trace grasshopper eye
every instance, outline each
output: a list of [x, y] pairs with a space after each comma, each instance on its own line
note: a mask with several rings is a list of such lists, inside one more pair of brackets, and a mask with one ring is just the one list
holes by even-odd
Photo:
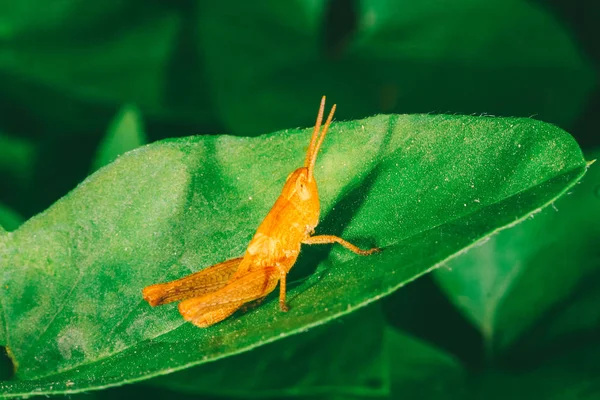
[[298, 195], [301, 200], [305, 200], [311, 197], [311, 195], [310, 191], [307, 186], [305, 179], [302, 177], [296, 181], [296, 191]]

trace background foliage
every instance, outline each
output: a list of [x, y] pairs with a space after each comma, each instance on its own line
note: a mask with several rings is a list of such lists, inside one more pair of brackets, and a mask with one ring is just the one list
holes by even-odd
[[[475, 0], [414, 2], [383, 0], [285, 1], [107, 1], [95, 3], [73, 0], [49, 3], [27, 0], [0, 4], [0, 226], [10, 232], [63, 197], [90, 174], [135, 147], [161, 139], [200, 134], [250, 136], [312, 124], [317, 100], [324, 94], [339, 106], [337, 120], [356, 120], [379, 113], [486, 114], [537, 119], [555, 124], [573, 134], [589, 160], [600, 156], [598, 134], [600, 92], [597, 79], [600, 56], [597, 27], [600, 11], [596, 1]], [[522, 398], [559, 399], [599, 397], [600, 276], [599, 265], [600, 176], [595, 164], [572, 192], [538, 214], [411, 283], [378, 302], [318, 328], [243, 353], [138, 384], [80, 395], [85, 397], [178, 396], [182, 398], [210, 397], [419, 398]], [[56, 375], [42, 384], [31, 383], [28, 394], [58, 383], [63, 392], [78, 383]], [[0, 371], [9, 388], [12, 368], [7, 357]], [[14, 274], [0, 258], [3, 283]], [[118, 374], [127, 370], [107, 366], [103, 373]], [[531, 140], [539, 138], [538, 125], [531, 125]], [[333, 215], [328, 226], [340, 230]], [[313, 254], [316, 259], [325, 260], [329, 255]], [[101, 368], [92, 375], [103, 377]]]

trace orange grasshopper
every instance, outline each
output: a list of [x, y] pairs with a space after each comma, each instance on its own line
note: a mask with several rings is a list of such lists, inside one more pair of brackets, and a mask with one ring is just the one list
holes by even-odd
[[200, 327], [207, 327], [223, 320], [232, 314], [246, 303], [263, 298], [280, 285], [279, 304], [282, 311], [289, 311], [286, 302], [286, 276], [296, 261], [302, 244], [323, 244], [338, 243], [356, 254], [367, 255], [377, 252], [378, 248], [363, 250], [339, 237], [331, 235], [322, 235], [312, 236], [319, 221], [320, 205], [317, 187], [313, 174], [317, 156], [333, 117], [336, 107], [333, 106], [321, 133], [321, 126], [325, 105], [325, 97], [323, 97], [303, 167], [297, 169], [288, 176], [280, 195], [251, 240], [243, 257], [227, 260], [175, 281], [151, 285], [143, 289], [143, 297], [152, 306], [183, 300], [179, 305], [179, 311], [185, 319]]

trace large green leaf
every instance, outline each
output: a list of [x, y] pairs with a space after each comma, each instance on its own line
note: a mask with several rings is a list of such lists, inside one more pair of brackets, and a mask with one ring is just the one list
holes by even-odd
[[[435, 276], [448, 295], [481, 330], [490, 350], [503, 349], [512, 343], [525, 331], [555, 306], [564, 301], [600, 267], [600, 253], [598, 246], [600, 213], [599, 200], [595, 192], [600, 184], [600, 168], [593, 164], [581, 184], [573, 188], [573, 192], [558, 201], [554, 207], [547, 209], [518, 225], [495, 236], [488, 242], [451, 261], [447, 268], [436, 271]], [[562, 330], [572, 330], [576, 326], [567, 320]], [[584, 319], [593, 322], [598, 318], [590, 315]], [[584, 324], [580, 317], [575, 319]]]
[[594, 72], [560, 24], [541, 8], [522, 0], [454, 0], [451, 8], [444, 2], [373, 0], [344, 3], [356, 4], [355, 10], [345, 10], [334, 3], [297, 0], [241, 3], [234, 0], [204, 2], [199, 11], [201, 41], [206, 67], [219, 115], [231, 130], [238, 134], [258, 134], [289, 126], [305, 124], [312, 116], [304, 105], [325, 92], [332, 100], [344, 99], [344, 108], [339, 111], [342, 118], [354, 119], [381, 112], [411, 113], [428, 112], [488, 113], [507, 116], [532, 116], [566, 126], [577, 118], [587, 95], [594, 88]]
[[324, 323], [381, 298], [504, 226], [512, 224], [559, 197], [584, 174], [586, 165], [578, 145], [567, 133], [554, 126], [529, 119], [501, 119], [485, 117], [413, 115], [402, 116], [391, 115], [333, 124], [317, 164], [316, 179], [319, 184], [324, 218], [317, 232], [338, 234], [362, 246], [376, 244], [385, 250], [380, 254], [362, 258], [337, 247], [325, 254], [307, 250], [295, 269], [295, 279], [308, 277], [289, 290], [290, 313], [280, 313], [277, 302], [269, 301], [246, 315], [235, 317], [204, 330], [183, 322], [173, 305], [153, 309], [141, 300], [141, 289], [148, 284], [175, 278], [242, 253], [260, 220], [268, 212], [290, 170], [302, 164], [309, 131], [291, 130], [256, 138], [196, 137], [160, 142], [132, 151], [96, 173], [48, 210], [26, 222], [14, 232], [0, 236], [1, 302], [4, 312], [5, 341], [16, 366], [15, 379], [0, 386], [5, 396], [75, 392], [136, 381], [232, 355]]
[[370, 306], [337, 321], [302, 334], [261, 347], [255, 350], [211, 363], [205, 364], [163, 377], [157, 378], [147, 383], [188, 393], [216, 395], [228, 397], [277, 398], [292, 396], [330, 396], [334, 395], [379, 396], [389, 393], [389, 373], [387, 353], [389, 349], [384, 344], [384, 322], [378, 307]]

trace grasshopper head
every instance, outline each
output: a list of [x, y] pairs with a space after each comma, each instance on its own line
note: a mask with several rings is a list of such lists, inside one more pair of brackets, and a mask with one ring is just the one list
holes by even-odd
[[315, 179], [310, 179], [309, 171], [307, 167], [302, 167], [297, 169], [288, 176], [282, 192], [288, 200], [300, 204], [300, 203], [315, 202], [318, 204], [319, 201], [317, 185]]
[[282, 192], [281, 197], [285, 199], [287, 204], [292, 204], [290, 211], [295, 215], [294, 222], [299, 225], [306, 227], [306, 233], [310, 232], [318, 223], [320, 208], [320, 204], [317, 186], [315, 179], [310, 179], [309, 171], [307, 167], [302, 167], [297, 169], [288, 176]]
[[325, 104], [325, 97], [323, 97], [321, 103], [316, 123], [308, 149], [304, 166], [297, 169], [289, 175], [282, 191], [281, 197], [296, 205], [296, 209], [302, 214], [307, 223], [307, 226], [314, 227], [318, 223], [319, 207], [319, 199], [317, 185], [313, 173], [314, 167], [319, 150], [332, 120], [336, 106], [333, 106], [321, 132], [321, 126]]

